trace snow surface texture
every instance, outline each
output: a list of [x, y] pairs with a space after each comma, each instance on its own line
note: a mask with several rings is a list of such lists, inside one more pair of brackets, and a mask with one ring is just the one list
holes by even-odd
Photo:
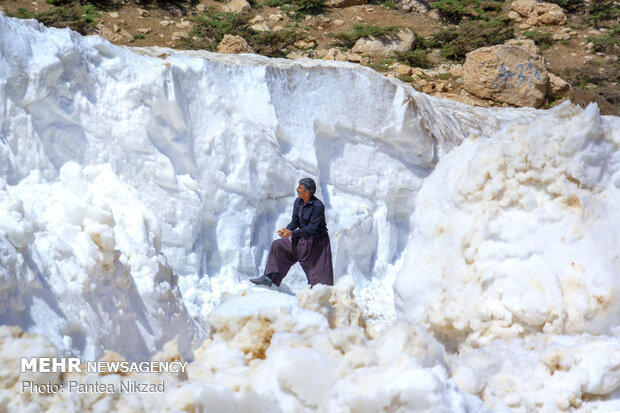
[[[98, 37], [86, 37], [0, 16], [0, 324], [17, 325], [27, 330], [0, 328], [0, 362], [13, 366], [19, 354], [75, 353], [84, 359], [121, 356], [130, 359], [193, 357], [188, 377], [165, 377], [171, 384], [164, 395], [74, 395], [14, 398], [21, 376], [0, 376], [0, 404], [12, 411], [39, 407], [63, 410], [123, 410], [270, 411], [484, 411], [481, 399], [494, 410], [544, 411], [619, 407], [620, 345], [618, 322], [618, 199], [618, 118], [601, 118], [593, 105], [585, 111], [567, 104], [551, 111], [483, 109], [421, 95], [407, 86], [355, 65], [336, 62], [274, 60], [252, 55], [226, 56], [203, 52], [118, 48]], [[248, 278], [262, 272], [275, 231], [289, 221], [296, 183], [303, 176], [314, 176], [327, 209], [337, 286], [307, 289], [300, 269], [293, 270], [281, 292], [248, 288]], [[122, 380], [115, 374], [78, 380]], [[140, 376], [140, 380], [161, 381], [161, 376]], [[394, 297], [400, 321], [394, 324]]]
[[[102, 247], [103, 259], [116, 279], [132, 253], [122, 245], [141, 245], [142, 255], [154, 248], [179, 278], [179, 285], [189, 312], [203, 321], [223, 292], [237, 292], [247, 287], [247, 279], [262, 272], [275, 231], [289, 222], [297, 179], [312, 175], [320, 185], [317, 192], [326, 205], [336, 276], [352, 275], [364, 304], [377, 319], [394, 320], [392, 285], [409, 233], [409, 219], [417, 190], [440, 156], [474, 131], [488, 135], [509, 120], [535, 112], [486, 111], [447, 101], [432, 99], [356, 65], [274, 60], [251, 55], [242, 57], [193, 52], [180, 53], [161, 49], [142, 49], [139, 53], [112, 45], [99, 37], [82, 37], [68, 30], [46, 30], [35, 22], [19, 22], [2, 16], [0, 22], [0, 121], [0, 175], [13, 224], [3, 229], [7, 253], [14, 257], [45, 255], [28, 237], [62, 236], [64, 224], [78, 225], [92, 214], [89, 207], [103, 208], [117, 223], [145, 221], [144, 228], [118, 228], [109, 217], [93, 219], [109, 239], [111, 231], [128, 242]], [[84, 196], [74, 215], [47, 218], [61, 220], [57, 229], [46, 228], [37, 215], [55, 199], [44, 200], [39, 208], [23, 212], [19, 193], [27, 192], [26, 185], [62, 185], [72, 192], [82, 193], [84, 184], [61, 180], [61, 167], [69, 162], [111, 169], [106, 179], [115, 188], [102, 188], [105, 193], [130, 193], [134, 208], [117, 198], [117, 209], [105, 207], [108, 198]], [[74, 327], [30, 322], [32, 306], [24, 305], [20, 326], [50, 336], [57, 347], [78, 349], [82, 338], [70, 343]], [[80, 273], [89, 275], [92, 262], [81, 246], [67, 248], [51, 244], [61, 252], [48, 253], [49, 261], [59, 254]], [[11, 274], [13, 286], [44, 273], [37, 262]], [[306, 279], [298, 265], [287, 280], [289, 290], [302, 288]], [[0, 321], [15, 322], [17, 307], [2, 303]], [[131, 268], [156, 279], [161, 276], [153, 260], [149, 269]], [[90, 227], [79, 237], [98, 237], [98, 227]], [[101, 343], [92, 343], [98, 351], [84, 353], [89, 357], [101, 355]], [[77, 317], [77, 311], [62, 310], [58, 317]], [[59, 276], [72, 278], [67, 266]], [[93, 170], [75, 171], [70, 173], [91, 175]], [[35, 170], [39, 177], [23, 181]], [[120, 251], [117, 260], [110, 248]]]

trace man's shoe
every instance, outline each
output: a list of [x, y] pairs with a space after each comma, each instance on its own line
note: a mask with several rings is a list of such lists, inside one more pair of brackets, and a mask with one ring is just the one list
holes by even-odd
[[251, 282], [258, 285], [264, 285], [269, 287], [270, 286], [273, 284], [271, 279], [267, 276], [265, 275], [263, 275], [257, 278], [251, 279], [250, 280]]

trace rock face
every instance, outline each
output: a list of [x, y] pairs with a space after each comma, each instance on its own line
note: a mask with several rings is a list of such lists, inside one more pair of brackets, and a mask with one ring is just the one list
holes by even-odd
[[505, 42], [504, 45], [514, 45], [519, 46], [527, 50], [532, 54], [540, 54], [540, 51], [533, 40], [529, 39], [522, 38], [520, 39], [510, 39]]
[[541, 56], [531, 53], [526, 49], [518, 46], [510, 45], [500, 45], [496, 46], [480, 48], [467, 54], [463, 70], [464, 88], [470, 93], [480, 98], [498, 100], [518, 106], [538, 106], [543, 103], [546, 94], [549, 77], [545, 68], [544, 60]]
[[228, 54], [249, 53], [253, 53], [254, 51], [247, 43], [243, 37], [236, 35], [230, 35], [226, 34], [218, 46], [218, 52]]
[[367, 1], [365, 0], [329, 0], [325, 2], [326, 6], [334, 8], [343, 8], [358, 5], [362, 5], [367, 3]]
[[425, 13], [431, 9], [429, 3], [423, 0], [402, 0], [399, 5], [402, 10], [406, 12], [411, 12], [417, 14], [421, 14]]
[[408, 52], [414, 47], [415, 37], [414, 33], [408, 29], [404, 29], [395, 34], [376, 36], [371, 36], [362, 38], [357, 41], [352, 49], [353, 53], [365, 54], [371, 57], [380, 58], [387, 58], [395, 51]]
[[240, 13], [247, 12], [251, 10], [251, 5], [245, 0], [232, 0], [224, 7], [225, 11], [230, 12]]
[[527, 24], [532, 25], [539, 25], [543, 24], [548, 25], [560, 25], [566, 23], [566, 17], [562, 8], [556, 4], [550, 3], [538, 3], [534, 0], [517, 0], [511, 4], [511, 9], [521, 17], [526, 19]]
[[556, 97], [561, 94], [568, 91], [570, 89], [570, 85], [564, 80], [558, 76], [552, 73], [549, 73], [549, 81], [548, 94], [553, 97]]

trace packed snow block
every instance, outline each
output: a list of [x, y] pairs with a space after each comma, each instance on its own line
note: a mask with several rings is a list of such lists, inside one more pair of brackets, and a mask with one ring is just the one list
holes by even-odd
[[[325, 202], [336, 274], [351, 274], [359, 287], [374, 279], [379, 286], [387, 274], [393, 274], [410, 233], [408, 222], [418, 187], [440, 158], [473, 132], [487, 136], [515, 118], [535, 116], [533, 111], [486, 110], [422, 95], [398, 80], [388, 79], [367, 68], [341, 62], [275, 60], [255, 55], [234, 56], [198, 51], [177, 51], [160, 48], [133, 49], [114, 46], [98, 36], [83, 37], [67, 30], [47, 29], [33, 21], [14, 20], [1, 15], [0, 22], [0, 112], [2, 126], [0, 144], [0, 178], [14, 186], [36, 169], [47, 183], [55, 182], [63, 165], [71, 161], [83, 166], [107, 163], [122, 182], [134, 189], [140, 202], [154, 214], [161, 227], [161, 252], [176, 275], [190, 313], [204, 319], [223, 291], [238, 291], [238, 281], [262, 272], [275, 231], [288, 223], [297, 180], [305, 175], [318, 179], [317, 195]], [[295, 291], [305, 284], [302, 269], [295, 267], [288, 281]]]
[[45, 335], [62, 354], [73, 354], [85, 360], [93, 360], [102, 356], [106, 350], [113, 350], [132, 360], [147, 360], [162, 348], [163, 344], [177, 336], [183, 357], [191, 359], [191, 349], [199, 344], [204, 337], [203, 329], [190, 317], [185, 307], [171, 270], [161, 253], [158, 240], [162, 235], [153, 215], [137, 199], [131, 188], [119, 180], [108, 165], [82, 167], [75, 163], [68, 163], [61, 167], [58, 181], [46, 182], [36, 170], [15, 186], [6, 185], [0, 192], [0, 324], [17, 325], [29, 331]]
[[414, 232], [408, 245], [404, 264], [395, 283], [396, 306], [400, 317], [423, 323], [452, 349], [462, 345], [483, 346], [495, 339], [509, 339], [534, 333], [573, 334], [610, 334], [620, 320], [620, 260], [616, 248], [620, 240], [620, 215], [616, 206], [620, 199], [620, 121], [616, 117], [601, 117], [595, 104], [582, 109], [567, 102], [547, 112], [532, 122], [516, 122], [489, 139], [471, 139], [442, 159], [419, 191], [411, 221]]

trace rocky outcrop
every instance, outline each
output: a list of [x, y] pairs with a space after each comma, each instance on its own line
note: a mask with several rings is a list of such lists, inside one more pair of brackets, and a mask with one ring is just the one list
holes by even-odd
[[406, 52], [413, 49], [415, 42], [415, 34], [409, 29], [403, 29], [394, 34], [375, 36], [371, 36], [362, 38], [357, 41], [352, 49], [353, 54], [354, 53], [365, 55], [375, 58], [386, 58], [396, 51]]
[[249, 12], [251, 9], [251, 5], [245, 0], [233, 0], [224, 6], [224, 10], [228, 12], [232, 12], [239, 13]]
[[518, 106], [539, 106], [544, 102], [549, 80], [549, 76], [546, 70], [544, 60], [540, 55], [532, 53], [525, 48], [513, 45], [499, 45], [497, 46], [480, 48], [467, 54], [463, 70], [464, 89], [471, 94], [481, 98], [504, 102]]
[[530, 25], [560, 25], [565, 23], [567, 19], [562, 8], [556, 4], [550, 3], [539, 3], [534, 0], [517, 0], [511, 4], [512, 11], [508, 16], [520, 21], [520, 18], [525, 19], [526, 23]]
[[221, 53], [229, 54], [250, 53], [254, 53], [254, 50], [249, 46], [244, 38], [240, 36], [236, 35], [230, 35], [226, 34], [218, 46], [218, 52]]
[[558, 76], [552, 73], [549, 73], [549, 77], [548, 94], [552, 97], [557, 97], [568, 91], [570, 87], [569, 83], [568, 83]]
[[431, 10], [429, 3], [424, 0], [401, 0], [398, 5], [403, 11], [407, 12], [411, 12], [417, 14], [422, 14], [427, 12]]

